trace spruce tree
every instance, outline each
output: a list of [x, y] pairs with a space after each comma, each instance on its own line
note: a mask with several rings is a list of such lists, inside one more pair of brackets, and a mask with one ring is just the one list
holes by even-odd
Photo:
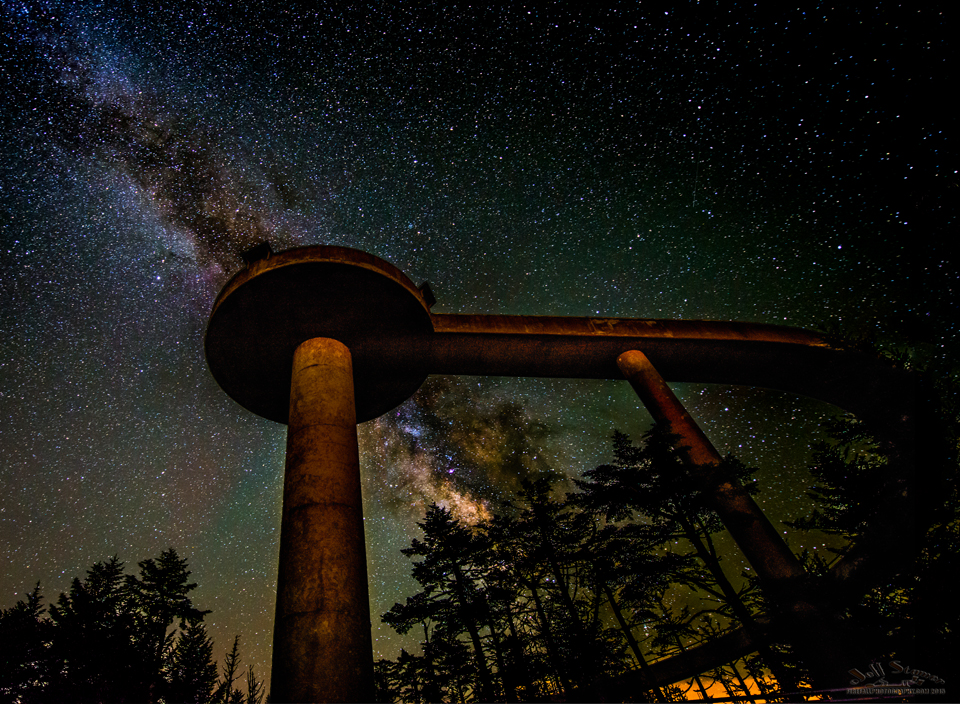
[[497, 696], [481, 637], [483, 606], [480, 596], [481, 580], [488, 553], [486, 539], [460, 523], [446, 509], [434, 504], [429, 507], [422, 523], [418, 523], [424, 534], [423, 541], [413, 539], [411, 547], [401, 551], [405, 556], [423, 558], [414, 564], [413, 576], [423, 588], [421, 592], [408, 599], [405, 605], [397, 604], [382, 618], [402, 634], [426, 619], [444, 620], [448, 625], [447, 632], [452, 635], [465, 631], [472, 645], [479, 686], [478, 697], [484, 700], [492, 700]]
[[[197, 586], [190, 582], [186, 563], [171, 549], [152, 559], [139, 563], [140, 571], [136, 576], [124, 575], [124, 565], [117, 557], [92, 565], [84, 579], [74, 578], [68, 591], [49, 607], [49, 618], [45, 618], [39, 585], [22, 601], [0, 612], [0, 701], [24, 704], [51, 702], [133, 702], [153, 704], [163, 702], [211, 702], [211, 691], [216, 681], [216, 665], [212, 658], [212, 644], [201, 621], [207, 612], [195, 609], [188, 594]], [[237, 689], [230, 693], [228, 702], [262, 704], [263, 688], [250, 669], [248, 673], [248, 691], [246, 697]], [[239, 660], [235, 642], [234, 669]]]
[[39, 583], [33, 590], [11, 608], [0, 611], [0, 702], [21, 702], [25, 704], [42, 699], [43, 690], [56, 672], [50, 652], [50, 643], [53, 635], [51, 622], [43, 617], [44, 611]]
[[171, 654], [166, 688], [165, 703], [205, 704], [210, 700], [210, 696], [217, 679], [217, 668], [213, 658], [213, 644], [207, 634], [203, 623], [196, 623], [181, 631]]

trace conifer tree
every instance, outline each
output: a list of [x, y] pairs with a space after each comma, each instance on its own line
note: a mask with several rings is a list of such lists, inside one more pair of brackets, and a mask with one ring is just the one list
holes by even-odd
[[247, 694], [243, 704], [263, 704], [266, 695], [264, 683], [257, 678], [253, 665], [248, 667], [246, 679], [247, 681]]
[[[576, 501], [589, 510], [603, 515], [608, 521], [637, 520], [649, 524], [664, 544], [682, 540], [691, 546], [696, 557], [707, 569], [708, 574], [700, 576], [694, 570], [687, 570], [685, 580], [717, 603], [720, 612], [739, 622], [751, 635], [767, 664], [784, 687], [794, 689], [796, 683], [744, 601], [742, 591], [735, 588], [721, 566], [721, 560], [712, 536], [723, 528], [716, 513], [709, 507], [700, 482], [681, 461], [676, 444], [676, 438], [657, 424], [643, 436], [640, 445], [634, 445], [625, 434], [615, 431], [613, 439], [615, 462], [583, 473], [587, 481], [576, 480], [580, 492]], [[749, 493], [756, 493], [757, 485], [747, 480], [754, 471], [728, 455], [717, 470], [744, 484]]]
[[230, 704], [235, 697], [242, 696], [238, 689], [234, 688], [234, 683], [240, 676], [240, 663], [239, 644], [240, 636], [236, 635], [230, 651], [226, 654], [223, 666], [223, 673], [222, 678], [218, 684], [212, 701], [217, 704]]
[[483, 611], [478, 592], [486, 553], [486, 542], [482, 535], [476, 534], [458, 522], [446, 509], [434, 504], [428, 508], [424, 521], [418, 524], [423, 531], [424, 541], [414, 540], [410, 548], [402, 550], [404, 556], [424, 558], [414, 564], [413, 575], [423, 588], [422, 592], [408, 599], [406, 605], [396, 604], [382, 619], [403, 634], [426, 618], [444, 618], [454, 633], [460, 632], [453, 624], [458, 624], [468, 635], [473, 649], [479, 684], [479, 698], [490, 701], [496, 696], [492, 677], [480, 634]]
[[520, 512], [515, 525], [527, 539], [526, 551], [530, 558], [542, 566], [541, 575], [546, 578], [537, 587], [551, 596], [551, 601], [556, 607], [553, 634], [561, 637], [554, 639], [565, 669], [580, 691], [580, 696], [593, 696], [593, 682], [603, 669], [603, 663], [608, 654], [602, 646], [602, 640], [588, 622], [589, 618], [577, 604], [576, 593], [582, 588], [590, 589], [587, 581], [581, 584], [580, 573], [587, 570], [585, 548], [593, 528], [592, 521], [565, 502], [552, 498], [554, 480], [546, 475], [533, 481], [525, 480], [519, 495]]
[[132, 612], [135, 623], [134, 646], [145, 659], [144, 668], [150, 681], [151, 700], [156, 698], [156, 692], [162, 689], [159, 673], [163, 673], [164, 665], [172, 652], [174, 640], [173, 627], [178, 621], [181, 629], [201, 620], [206, 613], [194, 608], [188, 594], [197, 587], [195, 583], [189, 583], [189, 573], [186, 560], [179, 557], [175, 550], [167, 549], [156, 560], [148, 559], [139, 563], [140, 574], [126, 577], [126, 589], [135, 607]]
[[151, 654], [137, 647], [143, 634], [137, 628], [138, 616], [134, 596], [125, 587], [123, 564], [115, 557], [104, 563], [98, 562], [88, 571], [86, 580], [74, 579], [68, 593], [61, 594], [56, 604], [48, 609], [55, 629], [50, 651], [56, 665], [46, 692], [54, 699], [59, 696], [77, 701], [151, 701], [159, 697], [160, 663], [152, 663]]
[[44, 611], [39, 583], [23, 600], [18, 601], [13, 607], [0, 611], [0, 702], [30, 702], [39, 700], [43, 690], [55, 673], [54, 665], [50, 653], [53, 623], [43, 617]]
[[217, 668], [212, 656], [213, 645], [202, 623], [194, 623], [181, 632], [171, 655], [171, 664], [168, 670], [168, 682], [164, 699], [167, 703], [180, 702], [192, 704], [205, 704], [210, 700], [210, 696], [217, 679]]
[[[188, 594], [197, 586], [189, 582], [186, 564], [171, 548], [155, 559], [141, 561], [138, 575], [124, 575], [124, 565], [117, 557], [92, 565], [84, 579], [74, 578], [68, 591], [49, 607], [49, 618], [45, 618], [39, 586], [13, 607], [0, 612], [0, 701], [24, 704], [51, 702], [135, 702], [139, 703], [210, 702], [216, 675], [211, 642], [201, 621], [207, 612], [195, 609]], [[262, 704], [263, 687], [249, 671], [247, 702]], [[244, 703], [244, 695], [235, 689], [228, 701]]]

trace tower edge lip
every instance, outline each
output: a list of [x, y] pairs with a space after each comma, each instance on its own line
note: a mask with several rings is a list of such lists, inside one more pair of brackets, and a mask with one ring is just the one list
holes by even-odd
[[[403, 301], [403, 316], [383, 321], [401, 323], [399, 332], [429, 334], [434, 331], [433, 319], [423, 293], [399, 268], [377, 256], [348, 247], [328, 245], [315, 245], [294, 248], [264, 256], [247, 264], [230, 278], [215, 298], [203, 335], [203, 350], [209, 372], [227, 396], [247, 410], [277, 423], [287, 423], [287, 402], [272, 401], [272, 393], [262, 392], [272, 384], [288, 400], [289, 378], [272, 379], [275, 370], [290, 367], [287, 358], [268, 351], [273, 346], [291, 347], [313, 337], [329, 337], [349, 346], [349, 340], [363, 332], [364, 317], [341, 316], [354, 328], [339, 333], [353, 332], [345, 337], [323, 329], [308, 331], [298, 329], [298, 320], [292, 321], [291, 335], [270, 334], [285, 325], [282, 315], [277, 329], [268, 325], [262, 336], [237, 326], [235, 303], [241, 306], [257, 300], [257, 291], [269, 290], [278, 281], [302, 279], [304, 271], [313, 272], [304, 281], [329, 295], [340, 295], [339, 284], [326, 283], [326, 272], [335, 272], [352, 283], [378, 282], [368, 293], [364, 287], [359, 292], [374, 295], [374, 302], [354, 297], [349, 284], [342, 291], [344, 304], [368, 312], [377, 312], [377, 296], [386, 296], [385, 301]], [[426, 374], [418, 372], [406, 379], [406, 394], [381, 410], [379, 405], [371, 403], [370, 387], [399, 386], [393, 373], [378, 374], [367, 368], [356, 397], [358, 420], [362, 422], [380, 415], [409, 397], [424, 381]], [[260, 299], [254, 308], [257, 325], [269, 319], [270, 301]], [[265, 342], [250, 348], [243, 347], [243, 337], [252, 335]], [[240, 357], [247, 357], [259, 365], [256, 369], [248, 363], [234, 364]], [[394, 397], [401, 392], [393, 387]], [[302, 332], [306, 336], [293, 341]]]
[[365, 269], [387, 277], [400, 285], [413, 295], [430, 317], [430, 310], [419, 288], [397, 267], [381, 258], [354, 248], [335, 245], [311, 245], [288, 249], [256, 261], [239, 270], [223, 287], [215, 300], [210, 313], [211, 319], [218, 308], [231, 294], [247, 282], [267, 272], [288, 266], [306, 263], [329, 263], [349, 265]]

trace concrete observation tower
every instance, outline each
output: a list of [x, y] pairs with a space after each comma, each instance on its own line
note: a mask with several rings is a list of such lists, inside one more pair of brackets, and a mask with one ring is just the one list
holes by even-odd
[[[306, 247], [275, 253], [265, 244], [246, 254], [247, 266], [226, 285], [215, 302], [206, 335], [206, 356], [214, 377], [227, 394], [250, 411], [288, 426], [272, 670], [272, 700], [286, 702], [373, 701], [372, 651], [356, 424], [380, 416], [409, 398], [430, 374], [627, 379], [658, 422], [669, 424], [712, 499], [714, 507], [767, 590], [794, 619], [795, 645], [809, 653], [824, 686], [836, 680], [828, 671], [851, 656], [830, 642], [830, 624], [817, 603], [795, 587], [807, 576], [777, 531], [742, 487], [713, 472], [719, 455], [666, 385], [667, 380], [763, 386], [818, 398], [854, 412], [894, 439], [894, 460], [902, 465], [901, 477], [889, 490], [891, 506], [908, 520], [912, 504], [909, 475], [912, 464], [912, 379], [874, 359], [830, 347], [820, 336], [800, 329], [748, 323], [607, 318], [431, 314], [432, 294], [384, 260], [354, 249], [329, 246]], [[886, 563], [905, 533], [893, 521], [856, 548], [833, 570], [832, 578], [847, 591], [860, 593], [876, 567], [876, 546], [883, 544]], [[675, 677], [681, 669], [662, 668], [664, 680]], [[757, 650], [747, 633], [742, 648]], [[702, 662], [718, 657], [703, 650]]]

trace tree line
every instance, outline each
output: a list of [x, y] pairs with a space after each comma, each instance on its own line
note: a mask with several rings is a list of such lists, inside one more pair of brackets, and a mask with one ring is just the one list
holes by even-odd
[[[636, 443], [618, 431], [612, 438], [612, 462], [589, 470], [565, 494], [553, 474], [528, 481], [490, 520], [470, 526], [439, 505], [430, 506], [420, 525], [423, 535], [402, 552], [413, 560], [412, 575], [421, 588], [381, 617], [398, 632], [420, 635], [420, 652], [374, 663], [378, 700], [408, 702], [681, 700], [689, 696], [750, 698], [752, 689], [767, 699], [795, 700], [812, 679], [802, 656], [774, 625], [777, 609], [749, 573], [732, 574], [721, 548], [723, 527], [677, 451], [675, 439], [656, 425]], [[917, 368], [917, 472], [910, 489], [916, 496], [916, 514], [907, 520], [884, 513], [884, 495], [892, 485], [887, 441], [872, 437], [858, 420], [847, 415], [826, 423], [827, 440], [816, 445], [811, 460], [813, 512], [791, 524], [797, 530], [819, 530], [839, 537], [835, 556], [800, 554], [814, 593], [830, 565], [880, 521], [898, 521], [909, 534], [913, 554], [879, 577], [858, 599], [835, 602], [831, 617], [875, 662], [888, 661], [941, 678], [951, 674], [960, 617], [952, 588], [960, 567], [960, 502], [958, 474], [960, 403], [955, 366]], [[127, 575], [117, 557], [95, 565], [52, 605], [44, 606], [39, 585], [11, 608], [0, 610], [0, 702], [113, 702], [263, 704], [265, 691], [253, 668], [241, 671], [238, 636], [218, 672], [202, 611], [193, 606], [187, 564], [173, 549], [138, 564], [139, 574]], [[753, 645], [675, 685], [657, 673], [664, 661], [743, 631]], [[753, 470], [727, 456], [718, 470], [754, 491]], [[846, 670], [871, 663], [839, 663]], [[910, 358], [893, 361], [910, 369]]]
[[208, 636], [202, 619], [210, 612], [197, 609], [188, 595], [197, 585], [189, 582], [187, 563], [171, 548], [156, 558], [138, 562], [139, 574], [128, 575], [117, 557], [92, 565], [83, 580], [75, 577], [67, 593], [62, 593], [55, 604], [44, 606], [39, 584], [13, 607], [0, 611], [0, 702], [27, 704], [54, 702], [129, 702], [165, 704], [187, 702], [194, 704], [264, 704], [264, 685], [251, 667], [241, 671], [238, 635], [219, 672], [213, 657], [213, 642]]
[[[437, 504], [431, 505], [419, 526], [424, 536], [402, 552], [413, 560], [412, 575], [421, 588], [381, 617], [399, 633], [420, 634], [420, 654], [404, 651], [394, 660], [379, 660], [375, 667], [379, 701], [676, 701], [696, 697], [788, 696], [811, 686], [811, 674], [801, 656], [771, 619], [777, 612], [749, 571], [731, 576], [717, 543], [723, 527], [678, 454], [673, 437], [656, 425], [636, 444], [619, 431], [612, 437], [613, 462], [585, 472], [572, 491], [562, 495], [555, 479], [545, 476], [529, 482], [489, 520], [471, 527]], [[843, 632], [877, 659], [921, 660], [912, 667], [943, 674], [952, 670], [938, 645], [956, 638], [957, 607], [933, 613], [948, 597], [949, 574], [960, 574], [960, 515], [956, 493], [956, 415], [947, 414], [951, 429], [942, 428], [938, 474], [954, 480], [937, 483], [947, 494], [925, 497], [924, 518], [911, 527], [918, 551], [907, 567], [885, 576], [855, 603], [837, 604], [830, 617]], [[815, 446], [810, 469], [816, 483], [809, 493], [817, 508], [792, 526], [800, 530], [818, 530], [838, 536], [843, 546], [853, 545], [873, 521], [895, 519], [881, 514], [876, 494], [882, 490], [887, 459], [883, 448], [854, 417], [848, 415], [827, 423], [827, 440]], [[750, 635], [754, 651], [718, 664], [680, 684], [658, 684], [653, 664], [740, 629]], [[798, 557], [807, 569], [812, 590], [847, 547], [838, 547], [833, 557], [804, 551]], [[728, 456], [719, 469], [755, 491], [752, 470]], [[858, 664], [837, 663], [844, 672]]]

